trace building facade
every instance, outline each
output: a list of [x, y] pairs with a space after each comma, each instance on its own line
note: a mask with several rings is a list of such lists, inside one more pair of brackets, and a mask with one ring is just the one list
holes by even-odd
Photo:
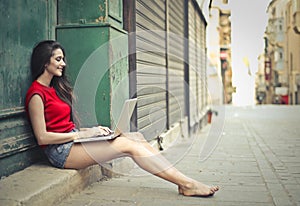
[[231, 52], [231, 22], [230, 20], [231, 12], [228, 6], [228, 1], [220, 0], [211, 0], [209, 8], [209, 20], [207, 32], [208, 57], [208, 70], [209, 74], [208, 78], [209, 84], [209, 90], [211, 90], [211, 98], [213, 104], [230, 104], [232, 101], [232, 94], [234, 91], [232, 84]]
[[78, 111], [82, 124], [88, 126], [98, 124], [114, 127], [124, 99], [137, 97], [138, 103], [130, 123], [131, 131], [141, 131], [147, 140], [154, 143], [162, 150], [166, 146], [161, 143], [170, 141], [174, 138], [188, 138], [188, 134], [206, 123], [206, 115], [208, 103], [208, 97], [206, 73], [206, 29], [207, 23], [196, 0], [185, 0], [181, 1], [171, 0], [116, 0], [90, 1], [53, 0], [49, 1], [31, 0], [26, 1], [18, 0], [4, 0], [0, 2], [1, 16], [0, 21], [1, 29], [1, 51], [0, 59], [1, 65], [0, 86], [0, 122], [1, 138], [0, 161], [1, 167], [0, 176], [6, 176], [45, 158], [37, 145], [26, 116], [24, 109], [24, 99], [27, 89], [31, 83], [29, 64], [30, 55], [33, 47], [38, 42], [45, 39], [57, 39], [65, 47], [68, 61], [68, 72], [78, 100], [75, 106]]
[[[265, 34], [265, 50], [264, 55], [260, 57], [264, 59], [265, 62], [264, 67], [264, 74], [265, 78], [264, 81], [258, 79], [257, 85], [261, 85], [257, 89], [257, 99], [259, 99], [262, 94], [262, 90], [265, 94], [265, 98], [264, 102], [268, 104], [272, 103], [279, 104], [299, 104], [299, 83], [300, 61], [299, 57], [300, 53], [300, 36], [298, 31], [299, 25], [299, 19], [300, 5], [299, 0], [288, 1], [282, 0], [274, 0], [270, 2], [267, 10], [268, 16], [268, 23]], [[263, 84], [265, 85], [265, 89], [263, 89]]]

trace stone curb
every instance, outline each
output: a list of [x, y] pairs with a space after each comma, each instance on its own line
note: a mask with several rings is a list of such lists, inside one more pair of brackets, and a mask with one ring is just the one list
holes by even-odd
[[33, 206], [38, 205], [48, 206], [49, 205], [54, 205], [71, 195], [72, 193], [80, 191], [93, 182], [98, 181], [102, 176], [101, 168], [97, 165], [81, 170], [64, 170], [51, 167], [51, 166], [46, 163], [39, 163], [31, 166], [23, 170], [5, 178], [0, 181], [0, 205], [12, 206], [27, 205]]

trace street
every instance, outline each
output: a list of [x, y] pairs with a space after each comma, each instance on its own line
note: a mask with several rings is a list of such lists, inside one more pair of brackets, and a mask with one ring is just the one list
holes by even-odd
[[[219, 185], [221, 189], [211, 198], [187, 197], [178, 194], [176, 186], [151, 175], [142, 176], [134, 175], [117, 177], [97, 182], [78, 194], [74, 194], [59, 205], [63, 206], [70, 205], [143, 205], [173, 205], [228, 205], [267, 206], [276, 205], [280, 206], [295, 205], [300, 205], [300, 129], [299, 125], [300, 115], [300, 106], [286, 106], [265, 105], [253, 107], [243, 107], [225, 106], [225, 120], [222, 115], [213, 116], [212, 124], [205, 126], [196, 136], [195, 141], [185, 140], [175, 146], [171, 150], [186, 154], [174, 165], [183, 173], [206, 184]], [[219, 141], [214, 149], [207, 158], [202, 160], [199, 156], [201, 149], [207, 138], [211, 138], [212, 134], [219, 135]], [[217, 121], [224, 122], [223, 131], [215, 132], [210, 130]], [[168, 159], [168, 151], [165, 155]]]

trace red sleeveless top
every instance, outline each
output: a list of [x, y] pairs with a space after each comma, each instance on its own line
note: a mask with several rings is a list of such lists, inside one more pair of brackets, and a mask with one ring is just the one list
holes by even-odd
[[71, 118], [71, 110], [70, 106], [59, 98], [54, 88], [52, 87], [47, 87], [41, 84], [37, 81], [34, 81], [28, 90], [26, 95], [25, 104], [25, 108], [28, 114], [28, 107], [31, 97], [36, 94], [40, 96], [43, 102], [44, 106], [44, 112], [46, 127], [47, 132], [53, 132], [64, 133], [69, 132], [76, 127]]

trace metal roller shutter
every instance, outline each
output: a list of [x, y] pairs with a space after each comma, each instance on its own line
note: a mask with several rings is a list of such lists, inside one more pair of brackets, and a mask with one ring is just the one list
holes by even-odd
[[206, 24], [201, 15], [199, 12], [196, 12], [196, 42], [197, 62], [197, 83], [198, 89], [197, 87], [198, 96], [197, 103], [199, 115], [199, 121], [202, 116], [203, 116], [205, 112], [204, 110], [206, 106], [207, 93], [206, 84], [206, 47], [205, 32], [205, 28]]
[[196, 20], [195, 22], [196, 16], [195, 18], [196, 13], [193, 2], [189, 0], [189, 11], [188, 15], [189, 29], [189, 79], [190, 104], [190, 125], [191, 127], [195, 125], [196, 122], [197, 124], [198, 118], [198, 111], [197, 102], [198, 98], [197, 83], [197, 65], [196, 60], [197, 62], [196, 43]]
[[184, 1], [170, 0], [168, 6], [168, 21], [169, 25], [168, 40], [168, 92], [169, 114], [169, 124], [171, 125], [179, 121], [183, 118], [185, 105], [184, 104], [184, 50]]
[[164, 31], [166, 27], [165, 18], [165, 0], [159, 0], [153, 1], [145, 0], [136, 0], [136, 28], [137, 32], [136, 39], [137, 79], [137, 96], [139, 99], [137, 107], [137, 125], [140, 132], [142, 132], [147, 140], [153, 139], [166, 130], [166, 117], [167, 113], [166, 98], [166, 51]]
[[190, 105], [190, 126], [192, 127], [199, 122], [201, 118], [205, 115], [205, 108], [207, 103], [206, 74], [206, 52], [205, 33], [205, 29], [206, 23], [199, 8], [195, 5], [195, 1], [189, 0], [189, 12], [188, 16], [189, 28], [189, 73]]
[[201, 32], [201, 20], [198, 13], [196, 12], [195, 16], [196, 30], [196, 62], [197, 80], [197, 94], [198, 92], [197, 105], [198, 117], [197, 121], [201, 120], [200, 119], [199, 113], [201, 112], [202, 104], [202, 98], [203, 90], [202, 86], [203, 78], [206, 78], [202, 75], [203, 69], [203, 64], [202, 55], [203, 57], [202, 51]]
[[201, 57], [201, 66], [202, 64], [201, 71], [202, 69], [201, 74], [202, 75], [201, 82], [201, 88], [202, 86], [201, 92], [202, 90], [201, 97], [201, 110], [203, 113], [207, 104], [207, 80], [206, 67], [207, 63], [206, 48], [206, 27], [204, 22], [202, 21], [200, 22], [201, 30], [200, 32], [201, 36]]

